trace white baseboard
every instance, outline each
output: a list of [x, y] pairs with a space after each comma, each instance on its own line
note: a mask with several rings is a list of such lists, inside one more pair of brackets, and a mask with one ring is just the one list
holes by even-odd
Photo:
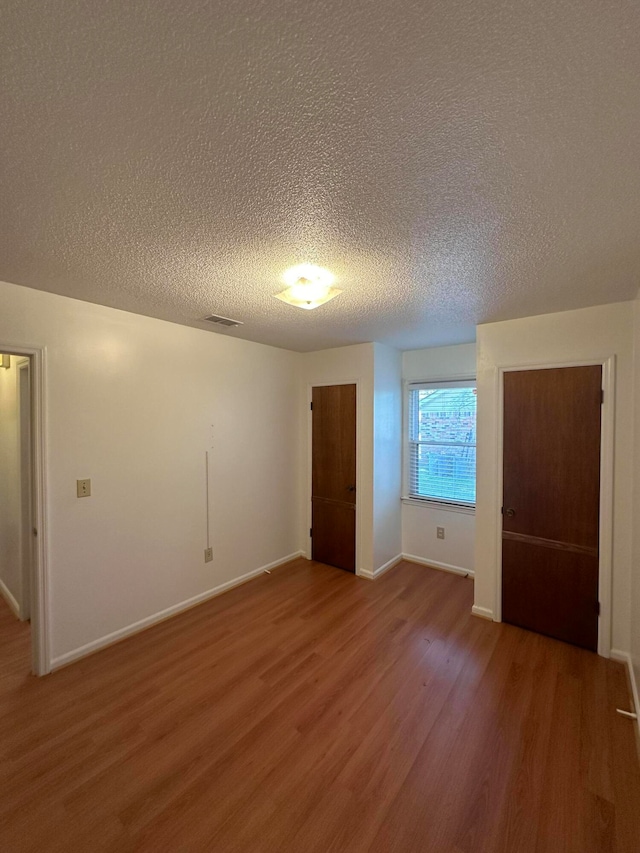
[[636, 723], [638, 730], [640, 736], [640, 701], [637, 682], [636, 682], [634, 669], [630, 653], [615, 649], [610, 649], [610, 659], [626, 664], [631, 689], [633, 709], [622, 709], [625, 710], [633, 710], [638, 716]]
[[399, 554], [372, 572], [361, 568], [358, 570], [357, 575], [367, 579], [374, 580], [384, 573], [395, 566], [403, 559], [403, 555]]
[[21, 619], [20, 612], [20, 607], [18, 602], [13, 595], [4, 582], [0, 578], [0, 593], [6, 601], [10, 609], [17, 619]]
[[464, 576], [474, 577], [474, 570], [467, 569], [457, 566], [437, 561], [427, 559], [410, 554], [403, 553], [401, 558], [408, 561], [440, 570]]
[[193, 607], [209, 599], [217, 596], [258, 576], [266, 571], [277, 567], [304, 555], [301, 550], [287, 556], [260, 567], [161, 611], [64, 654], [53, 658], [51, 662], [51, 670], [58, 669], [90, 654], [104, 648]]
[[481, 607], [473, 604], [471, 613], [476, 616], [490, 621], [494, 621], [494, 615], [492, 610], [488, 608]]

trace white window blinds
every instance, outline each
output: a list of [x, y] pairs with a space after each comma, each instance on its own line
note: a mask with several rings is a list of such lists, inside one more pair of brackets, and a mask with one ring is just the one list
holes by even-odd
[[409, 497], [419, 498], [468, 505], [475, 505], [476, 441], [476, 388], [473, 380], [443, 383], [410, 383], [409, 388]]

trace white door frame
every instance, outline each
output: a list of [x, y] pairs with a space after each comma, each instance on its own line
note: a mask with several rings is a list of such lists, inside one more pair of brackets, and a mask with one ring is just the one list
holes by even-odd
[[600, 613], [598, 621], [598, 636], [597, 653], [604, 657], [610, 657], [611, 645], [612, 599], [613, 502], [614, 425], [615, 421], [615, 356], [578, 361], [526, 364], [499, 366], [496, 374], [497, 426], [497, 517], [497, 561], [498, 565], [494, 614], [495, 621], [502, 622], [502, 529], [503, 517], [501, 511], [503, 496], [503, 431], [504, 409], [504, 376], [506, 372], [530, 370], [592, 366], [597, 365], [602, 367], [602, 385], [604, 396], [601, 412], [599, 539], [599, 591]]
[[[312, 382], [307, 383], [307, 484], [306, 493], [308, 497], [306, 518], [307, 522], [307, 530], [311, 530], [312, 524], [312, 416], [311, 406], [313, 387], [327, 387], [337, 385], [356, 385], [356, 505], [355, 514], [356, 534], [355, 553], [356, 575], [361, 575], [362, 571], [360, 558], [362, 553], [361, 533], [362, 529], [361, 518], [361, 484], [362, 468], [360, 456], [361, 452], [360, 417], [361, 393], [361, 381], [358, 379]], [[308, 560], [312, 558], [311, 539], [307, 534], [305, 554]]]
[[17, 363], [17, 394], [19, 418], [20, 501], [21, 524], [20, 549], [21, 590], [20, 603], [20, 618], [23, 622], [31, 618], [31, 597], [33, 566], [33, 530], [34, 524], [33, 511], [32, 430], [31, 424], [32, 412], [31, 371], [31, 359], [25, 357]]
[[10, 341], [0, 343], [0, 351], [13, 355], [30, 357], [31, 389], [31, 448], [32, 470], [32, 494], [35, 544], [33, 549], [31, 599], [31, 624], [32, 668], [34, 675], [45, 675], [51, 671], [50, 656], [50, 638], [47, 531], [46, 510], [46, 466], [45, 379], [46, 348], [42, 347], [16, 345]]

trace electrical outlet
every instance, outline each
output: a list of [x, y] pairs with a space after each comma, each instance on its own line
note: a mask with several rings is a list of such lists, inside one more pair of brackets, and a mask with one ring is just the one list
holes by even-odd
[[437, 527], [437, 538], [440, 539], [444, 540], [445, 538], [445, 528], [443, 527]]
[[204, 558], [205, 562], [211, 562], [213, 559], [213, 549], [210, 547], [204, 550]]
[[91, 479], [78, 479], [77, 482], [77, 498], [91, 496]]

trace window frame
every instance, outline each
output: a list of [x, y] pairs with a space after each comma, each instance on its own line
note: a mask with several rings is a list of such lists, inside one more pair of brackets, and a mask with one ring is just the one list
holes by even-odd
[[411, 435], [410, 394], [412, 390], [459, 388], [472, 386], [477, 387], [476, 377], [471, 375], [455, 375], [457, 376], [444, 379], [404, 379], [403, 400], [403, 476], [402, 503], [425, 506], [469, 514], [475, 514], [476, 503], [449, 500], [445, 498], [414, 496], [410, 491], [410, 480], [411, 448], [412, 444]]

